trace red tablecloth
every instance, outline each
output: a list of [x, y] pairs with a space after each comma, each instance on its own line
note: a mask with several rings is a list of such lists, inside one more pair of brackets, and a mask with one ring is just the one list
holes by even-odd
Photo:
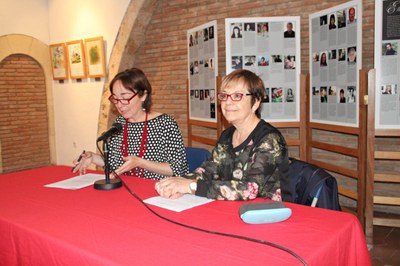
[[[302, 265], [295, 257], [279, 249], [253, 242], [196, 231], [164, 221], [150, 212], [124, 188], [107, 191], [95, 190], [92, 186], [77, 190], [68, 190], [44, 187], [44, 185], [71, 177], [70, 167], [52, 166], [43, 168], [0, 175], [0, 265], [174, 265]], [[371, 265], [365, 239], [359, 223], [354, 215], [345, 213], [285, 203], [293, 212], [292, 216], [286, 221], [280, 223], [257, 225], [244, 224], [237, 213], [242, 202], [214, 201], [214, 202], [178, 213], [149, 205], [158, 213], [176, 221], [209, 230], [235, 234], [263, 240], [281, 245], [293, 251], [301, 257], [310, 265]], [[131, 177], [124, 177], [129, 186], [143, 199], [155, 196], [154, 181]]]

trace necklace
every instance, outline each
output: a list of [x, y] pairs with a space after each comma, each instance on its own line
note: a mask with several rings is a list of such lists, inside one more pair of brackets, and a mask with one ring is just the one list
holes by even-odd
[[[148, 130], [147, 126], [148, 122], [148, 112], [146, 112], [145, 120], [142, 135], [138, 157], [143, 158], [144, 155], [147, 149], [148, 143]], [[123, 156], [124, 157], [125, 157], [129, 156], [128, 151], [128, 125], [129, 123], [127, 119], [124, 128], [124, 132], [123, 139], [121, 147], [121, 152]], [[139, 167], [135, 167], [134, 173], [136, 176], [144, 178], [144, 169]]]

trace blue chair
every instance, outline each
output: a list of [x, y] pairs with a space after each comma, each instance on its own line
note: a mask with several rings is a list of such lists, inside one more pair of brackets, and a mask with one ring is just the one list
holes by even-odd
[[200, 166], [203, 162], [209, 158], [211, 154], [208, 150], [204, 148], [186, 147], [186, 156], [189, 166], [189, 172], [191, 172], [193, 171]]

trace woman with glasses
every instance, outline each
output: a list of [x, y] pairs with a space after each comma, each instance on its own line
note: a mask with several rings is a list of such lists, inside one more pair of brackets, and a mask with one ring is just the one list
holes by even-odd
[[[108, 144], [109, 149], [108, 154], [108, 159], [110, 172], [114, 171], [118, 175], [124, 174], [158, 180], [168, 176], [180, 176], [188, 173], [188, 167], [183, 139], [179, 128], [174, 118], [166, 114], [156, 112], [151, 110], [152, 100], [152, 88], [146, 76], [140, 69], [132, 68], [119, 73], [114, 78], [110, 84], [110, 89], [111, 95], [109, 99], [115, 106], [120, 115], [114, 122], [121, 125], [122, 131], [110, 137]], [[104, 160], [100, 155], [88, 151], [83, 153], [80, 161], [73, 162], [76, 166], [72, 172], [85, 172], [87, 167], [92, 163], [98, 166], [104, 166]]]
[[260, 118], [260, 106], [265, 94], [265, 87], [262, 80], [253, 72], [246, 70], [237, 70], [223, 78], [218, 98], [224, 118], [232, 125], [222, 133], [209, 159], [193, 172], [181, 177], [170, 177], [157, 182], [155, 188], [161, 196], [174, 199], [189, 193], [213, 199], [226, 200], [249, 200], [259, 197], [269, 198], [275, 200], [291, 200], [290, 195], [284, 191], [280, 191], [281, 186], [288, 187], [288, 155], [287, 146], [284, 138], [278, 130]]

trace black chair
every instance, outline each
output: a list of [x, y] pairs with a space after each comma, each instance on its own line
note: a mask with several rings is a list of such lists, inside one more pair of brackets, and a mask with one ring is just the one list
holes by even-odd
[[339, 203], [337, 182], [335, 178], [323, 169], [315, 165], [299, 160], [290, 157], [289, 173], [288, 171], [289, 179], [289, 184], [290, 188], [281, 188], [284, 189], [289, 190], [292, 197], [292, 202], [304, 205], [341, 211]]
[[203, 162], [209, 158], [211, 154], [208, 150], [204, 148], [186, 147], [186, 156], [189, 166], [189, 172], [191, 172], [193, 171], [200, 166]]

